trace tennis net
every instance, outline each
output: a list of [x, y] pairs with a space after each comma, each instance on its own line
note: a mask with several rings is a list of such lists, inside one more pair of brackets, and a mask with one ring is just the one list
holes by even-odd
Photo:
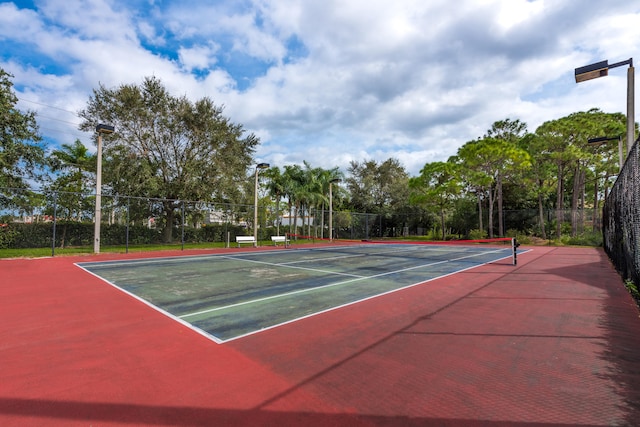
[[[302, 241], [300, 240], [312, 241], [316, 243], [331, 244], [333, 251], [340, 247], [348, 248], [352, 251], [357, 247], [359, 251], [373, 253], [377, 250], [384, 250], [387, 256], [394, 252], [383, 249], [386, 247], [388, 249], [394, 246], [433, 247], [442, 247], [443, 257], [454, 257], [471, 252], [488, 252], [499, 253], [505, 255], [499, 259], [508, 259], [513, 265], [517, 265], [517, 257], [519, 244], [515, 238], [497, 238], [466, 240], [435, 241], [413, 240], [363, 240], [333, 239], [335, 240], [313, 238], [312, 236], [296, 235], [293, 234], [288, 236], [291, 241]], [[406, 256], [406, 251], [398, 251], [402, 256]], [[425, 256], [433, 257], [424, 251]], [[380, 249], [375, 249], [377, 245]], [[416, 254], [421, 253], [418, 250]]]

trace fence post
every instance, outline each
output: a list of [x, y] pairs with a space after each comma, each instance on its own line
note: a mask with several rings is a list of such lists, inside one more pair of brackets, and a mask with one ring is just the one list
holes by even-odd
[[52, 255], [50, 256], [54, 257], [55, 255], [55, 246], [56, 232], [57, 210], [57, 191], [54, 191], [53, 196], [53, 219], [52, 240]]
[[186, 202], [182, 201], [181, 206], [182, 210], [181, 214], [182, 220], [182, 227], [181, 246], [181, 250], [184, 250], [185, 236], [185, 203]]
[[126, 228], [125, 247], [125, 251], [128, 255], [129, 247], [129, 236], [130, 216], [130, 197], [128, 197], [127, 200], [127, 207], [126, 224]]

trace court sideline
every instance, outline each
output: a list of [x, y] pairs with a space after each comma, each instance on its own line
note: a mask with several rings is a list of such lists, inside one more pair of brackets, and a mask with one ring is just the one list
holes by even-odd
[[[73, 266], [79, 257], [1, 261], [0, 308], [0, 422], [1, 426], [140, 425], [406, 425], [496, 426], [633, 425], [640, 414], [640, 346], [638, 310], [601, 249], [537, 247], [518, 258], [518, 266], [489, 265], [270, 330], [222, 345], [217, 345]], [[108, 254], [100, 257], [82, 257], [82, 261], [118, 258]]]

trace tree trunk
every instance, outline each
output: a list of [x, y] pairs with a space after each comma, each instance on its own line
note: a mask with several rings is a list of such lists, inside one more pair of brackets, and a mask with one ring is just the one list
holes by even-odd
[[581, 173], [581, 181], [580, 204], [580, 213], [579, 232], [582, 233], [584, 232], [584, 227], [586, 216], [585, 206], [586, 194], [586, 171], [583, 169]]
[[489, 215], [488, 222], [488, 237], [492, 239], [494, 235], [493, 230], [493, 191], [490, 187], [488, 193], [489, 194], [489, 198], [488, 202], [489, 204], [488, 211]]
[[563, 168], [559, 163], [558, 168], [558, 183], [557, 188], [556, 211], [556, 238], [559, 239], [561, 234], [561, 229], [563, 217], [563, 194], [564, 190], [563, 185]]
[[502, 182], [500, 173], [497, 178], [497, 192], [498, 214], [498, 232], [500, 237], [504, 236], [503, 212]]
[[597, 229], [599, 210], [599, 198], [598, 194], [599, 188], [599, 180], [597, 174], [597, 170], [595, 174], [594, 193], [594, 209], [592, 223], [592, 230], [595, 232], [598, 228]]
[[280, 219], [280, 206], [281, 198], [282, 197], [278, 196], [276, 198], [276, 220], [277, 234], [279, 237], [280, 233], [280, 224], [281, 220]]
[[441, 217], [442, 236], [442, 240], [444, 241], [446, 237], [445, 228], [445, 213], [444, 208], [441, 207], [440, 211]]
[[484, 231], [483, 224], [483, 215], [482, 202], [481, 193], [479, 190], [477, 193], [478, 202], [479, 218], [479, 229], [482, 233]]
[[572, 193], [571, 204], [571, 236], [574, 237], [578, 234], [578, 211], [580, 192], [580, 174], [581, 172], [578, 164], [574, 171], [574, 176]]
[[172, 204], [165, 204], [164, 208], [166, 221], [164, 230], [163, 231], [163, 243], [172, 243], [173, 239], [173, 223], [175, 216], [174, 210]]
[[542, 187], [542, 181], [539, 182], [538, 198], [539, 220], [541, 235], [542, 238], [545, 239], [547, 238], [546, 233], [545, 221], [543, 205], [543, 201], [541, 189]]
[[324, 223], [325, 205], [323, 200], [322, 204], [321, 213], [321, 222], [320, 227], [321, 233], [320, 238], [323, 239], [324, 237]]
[[294, 222], [293, 224], [294, 234], [296, 237], [298, 233], [297, 220], [298, 218], [299, 204], [296, 204], [294, 210]]

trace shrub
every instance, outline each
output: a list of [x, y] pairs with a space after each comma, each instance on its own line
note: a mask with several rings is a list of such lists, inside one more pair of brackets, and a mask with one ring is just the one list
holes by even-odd
[[473, 240], [476, 240], [483, 239], [487, 238], [487, 234], [484, 230], [474, 229], [469, 231], [469, 238]]
[[562, 236], [560, 240], [562, 244], [568, 245], [581, 246], [591, 246], [598, 247], [603, 246], [603, 238], [601, 232], [586, 232], [581, 234], [574, 237], [568, 236]]
[[16, 230], [4, 224], [0, 229], [0, 249], [7, 249], [12, 248], [15, 243], [15, 239], [17, 235]]

